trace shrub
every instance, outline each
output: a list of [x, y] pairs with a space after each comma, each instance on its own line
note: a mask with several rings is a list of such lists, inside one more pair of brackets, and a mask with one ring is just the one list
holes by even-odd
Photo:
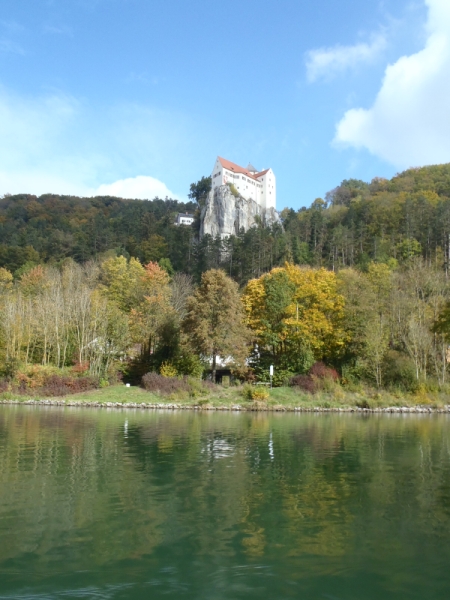
[[328, 367], [322, 362], [317, 362], [312, 365], [309, 372], [309, 375], [318, 379], [330, 379], [336, 382], [339, 378], [339, 375], [335, 369]]
[[362, 380], [365, 378], [366, 370], [366, 366], [364, 362], [360, 359], [356, 359], [355, 363], [346, 363], [341, 366], [341, 381], [343, 385], [348, 386], [352, 390], [357, 391], [362, 388], [360, 388]]
[[316, 387], [314, 379], [308, 375], [296, 375], [290, 379], [290, 384], [291, 386], [300, 388], [304, 391], [308, 393], [314, 393]]
[[13, 358], [9, 358], [4, 361], [4, 363], [0, 365], [0, 377], [10, 378], [11, 379], [15, 377], [20, 367], [20, 360]]
[[304, 391], [309, 393], [313, 393], [321, 389], [328, 391], [332, 391], [334, 384], [339, 379], [339, 375], [335, 369], [328, 367], [322, 362], [316, 362], [311, 368], [308, 375], [296, 375], [290, 379], [289, 384], [292, 386], [300, 388]]
[[257, 388], [252, 389], [252, 400], [255, 401], [262, 401], [268, 399], [270, 395], [269, 390], [266, 388], [261, 387]]
[[99, 387], [99, 379], [91, 376], [74, 378], [55, 374], [45, 378], [44, 385], [36, 390], [39, 395], [56, 397], [57, 396], [64, 396], [70, 394], [82, 393]]
[[196, 398], [200, 396], [203, 396], [209, 393], [210, 389], [208, 387], [208, 383], [209, 383], [216, 388], [215, 384], [212, 384], [212, 382], [204, 382], [196, 378], [192, 377], [187, 377], [187, 381], [189, 388], [189, 394], [192, 398]]
[[204, 395], [216, 390], [217, 386], [211, 382], [206, 381], [202, 381], [194, 377], [166, 377], [155, 372], [150, 372], [142, 377], [141, 384], [143, 388], [147, 391], [159, 394], [165, 396], [169, 396], [173, 394], [187, 394], [193, 398]]
[[166, 361], [161, 365], [160, 369], [160, 373], [163, 377], [170, 378], [176, 377], [178, 375], [176, 367], [172, 364], [170, 362]]
[[[275, 367], [272, 379], [272, 387], [281, 387], [289, 384], [291, 379], [294, 374], [292, 371], [286, 369]], [[269, 369], [263, 369], [259, 368], [256, 372], [256, 378], [258, 382], [265, 383], [270, 383], [270, 378]]]
[[177, 370], [179, 374], [184, 375], [201, 378], [205, 367], [200, 358], [194, 354], [187, 352], [181, 352], [175, 361], [175, 365]]
[[237, 189], [233, 183], [228, 183], [228, 185], [233, 196], [237, 198], [239, 197], [239, 193]]
[[416, 376], [414, 364], [410, 358], [404, 354], [390, 349], [387, 353], [383, 361], [383, 379], [386, 386], [399, 389], [403, 391], [414, 392], [418, 389], [418, 382]]
[[76, 374], [78, 374], [85, 373], [89, 371], [89, 361], [83, 361], [81, 362], [77, 361], [72, 368], [72, 372]]
[[149, 372], [143, 376], [141, 382], [143, 387], [146, 391], [158, 393], [164, 395], [170, 395], [170, 394], [182, 391], [189, 392], [189, 386], [187, 378], [165, 377], [162, 375], [155, 372]]
[[0, 392], [6, 389], [14, 395], [33, 395], [41, 397], [52, 397], [85, 392], [99, 387], [99, 378], [90, 376], [78, 377], [70, 375], [54, 366], [29, 365], [18, 372], [14, 380], [8, 382], [8, 378], [0, 382]]
[[253, 401], [262, 401], [268, 399], [270, 395], [269, 391], [267, 388], [260, 386], [253, 386], [249, 384], [245, 384], [243, 387], [242, 394], [246, 400]]

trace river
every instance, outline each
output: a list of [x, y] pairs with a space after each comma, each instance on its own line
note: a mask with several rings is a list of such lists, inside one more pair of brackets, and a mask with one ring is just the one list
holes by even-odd
[[115, 599], [168, 598], [218, 600], [255, 599], [397, 600], [447, 598], [450, 591], [450, 417], [445, 415], [410, 415], [297, 414], [148, 411], [19, 406], [0, 406], [0, 599]]

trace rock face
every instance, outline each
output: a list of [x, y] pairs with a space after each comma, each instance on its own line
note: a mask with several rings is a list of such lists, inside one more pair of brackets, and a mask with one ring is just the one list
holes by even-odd
[[272, 208], [266, 210], [253, 200], [246, 199], [239, 195], [233, 195], [229, 186], [225, 185], [216, 188], [210, 192], [205, 205], [202, 210], [200, 217], [200, 238], [208, 234], [214, 237], [218, 236], [225, 237], [238, 234], [242, 228], [245, 232], [255, 224], [255, 217], [259, 216], [264, 224], [268, 225], [281, 222], [280, 218], [276, 210]]

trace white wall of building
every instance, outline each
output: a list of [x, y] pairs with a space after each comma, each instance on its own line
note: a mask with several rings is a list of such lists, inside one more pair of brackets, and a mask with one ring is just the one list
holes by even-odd
[[235, 186], [240, 195], [247, 199], [255, 200], [262, 208], [276, 208], [276, 179], [271, 168], [263, 175], [255, 180], [242, 173], [235, 173], [228, 169], [224, 168], [218, 158], [214, 166], [211, 177], [212, 179], [212, 189], [219, 186], [231, 183]]

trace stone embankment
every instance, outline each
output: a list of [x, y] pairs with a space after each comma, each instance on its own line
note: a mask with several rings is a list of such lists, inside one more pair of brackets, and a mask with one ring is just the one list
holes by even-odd
[[66, 400], [47, 400], [1, 400], [0, 405], [54, 406], [86, 408], [129, 409], [178, 410], [217, 411], [262, 412], [288, 412], [319, 413], [357, 413], [362, 414], [381, 413], [398, 414], [403, 413], [428, 414], [435, 413], [446, 414], [450, 413], [450, 404], [440, 408], [425, 406], [413, 406], [377, 408], [343, 407], [321, 407], [287, 406], [278, 405], [272, 406], [231, 404], [215, 406], [207, 405], [190, 405], [174, 403], [144, 403], [82, 402]]

